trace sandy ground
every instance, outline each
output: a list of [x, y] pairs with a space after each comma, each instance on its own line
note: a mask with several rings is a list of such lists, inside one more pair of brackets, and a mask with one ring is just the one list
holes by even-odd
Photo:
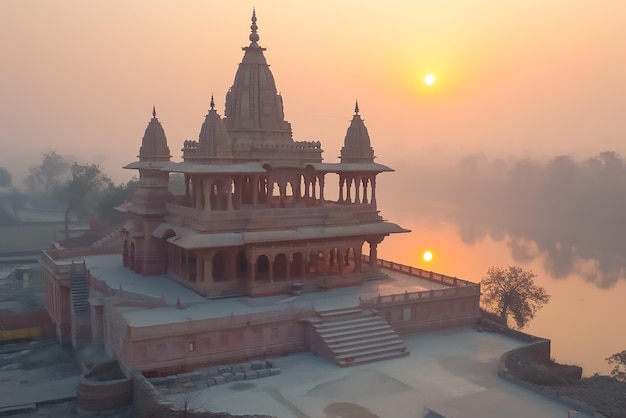
[[[277, 363], [282, 372], [278, 375], [259, 379], [216, 386], [188, 394], [169, 395], [168, 399], [175, 403], [190, 402], [197, 410], [225, 411], [237, 414], [256, 413], [285, 418], [418, 418], [426, 417], [471, 418], [505, 417], [510, 418], [545, 417], [567, 417], [571, 407], [546, 399], [498, 377], [496, 373], [499, 359], [504, 352], [520, 345], [520, 342], [498, 334], [478, 332], [469, 327], [464, 327], [402, 336], [411, 352], [411, 356], [346, 368], [342, 368], [307, 352], [278, 359]], [[578, 418], [588, 417], [580, 412]]]

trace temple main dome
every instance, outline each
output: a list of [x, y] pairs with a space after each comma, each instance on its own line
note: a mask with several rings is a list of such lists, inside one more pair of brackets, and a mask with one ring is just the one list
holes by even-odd
[[266, 49], [258, 45], [259, 36], [257, 32], [256, 15], [253, 11], [249, 46], [243, 47], [244, 55], [236, 73], [234, 82], [226, 96], [226, 103], [224, 115], [224, 121], [231, 140], [236, 147], [238, 143], [257, 143], [257, 146], [263, 143], [277, 143], [293, 142], [291, 126], [284, 118], [283, 103], [282, 98], [277, 91], [275, 81], [263, 53]]

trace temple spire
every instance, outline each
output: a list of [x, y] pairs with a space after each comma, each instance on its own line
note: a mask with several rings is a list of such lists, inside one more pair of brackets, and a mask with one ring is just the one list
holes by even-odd
[[359, 113], [359, 109], [358, 100], [357, 98], [355, 105], [355, 115], [358, 115]]
[[155, 105], [153, 105], [153, 110], [152, 112], [153, 118], [156, 118], [156, 112]]
[[214, 97], [212, 93], [210, 103], [210, 110], [214, 110], [215, 105], [214, 101]]
[[256, 23], [257, 20], [256, 15], [255, 8], [253, 8], [253, 12], [251, 20], [251, 33], [249, 37], [249, 39], [251, 42], [250, 46], [258, 46], [257, 42], [258, 42], [260, 38], [259, 37], [258, 32], [257, 34], [258, 27]]

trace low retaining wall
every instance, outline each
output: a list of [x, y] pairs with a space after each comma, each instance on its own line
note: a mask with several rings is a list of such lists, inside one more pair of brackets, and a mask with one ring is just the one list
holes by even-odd
[[588, 413], [595, 417], [600, 418], [604, 417], [594, 408], [584, 403], [574, 399], [560, 395], [557, 389], [547, 386], [542, 386], [523, 380], [509, 371], [507, 365], [508, 360], [513, 356], [520, 355], [538, 364], [549, 364], [551, 361], [551, 340], [535, 336], [516, 330], [512, 329], [490, 321], [482, 320], [479, 323], [488, 329], [528, 343], [527, 345], [516, 348], [505, 353], [500, 358], [498, 370], [498, 376], [545, 397], [559, 401], [577, 410]]
[[91, 413], [99, 413], [112, 412], [124, 409], [132, 404], [133, 400], [133, 383], [132, 379], [125, 376], [118, 366], [116, 361], [96, 365], [87, 372], [80, 376], [76, 391], [77, 395], [76, 405], [79, 411]]

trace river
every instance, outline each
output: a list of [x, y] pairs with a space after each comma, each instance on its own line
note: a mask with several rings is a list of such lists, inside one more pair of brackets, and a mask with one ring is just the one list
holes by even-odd
[[[586, 377], [595, 373], [609, 374], [610, 368], [605, 359], [611, 355], [626, 348], [626, 323], [623, 306], [626, 302], [626, 280], [619, 280], [611, 288], [601, 288], [576, 275], [561, 279], [556, 279], [547, 274], [540, 259], [523, 264], [513, 260], [506, 238], [497, 241], [489, 237], [485, 237], [472, 245], [465, 244], [461, 239], [456, 224], [430, 219], [411, 219], [398, 222], [404, 227], [413, 231], [408, 234], [398, 234], [387, 238], [379, 247], [379, 257], [385, 259], [477, 282], [485, 275], [488, 268], [492, 266], [506, 267], [513, 264], [537, 274], [536, 282], [546, 288], [551, 297], [550, 302], [538, 312], [536, 318], [523, 330], [532, 334], [550, 339], [552, 343], [552, 357], [560, 363], [580, 365]], [[427, 263], [421, 256], [427, 249], [433, 253], [433, 259]]]

